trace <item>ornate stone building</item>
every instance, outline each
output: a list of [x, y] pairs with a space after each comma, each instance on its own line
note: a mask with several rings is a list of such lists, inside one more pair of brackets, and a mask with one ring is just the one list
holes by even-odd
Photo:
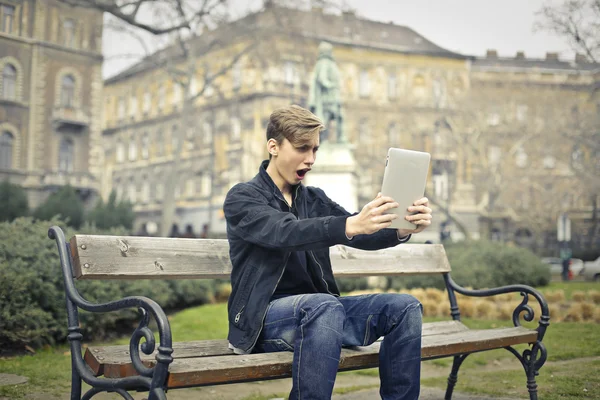
[[77, 189], [84, 199], [91, 200], [101, 187], [97, 178], [101, 168], [103, 153], [100, 146], [102, 119], [102, 88], [101, 65], [102, 14], [96, 11], [69, 7], [52, 0], [0, 0], [0, 179], [23, 185], [27, 190], [30, 207], [34, 208], [59, 186], [69, 184]]
[[[380, 189], [387, 147], [396, 146], [432, 152], [432, 166], [427, 192], [438, 210], [437, 224], [430, 229], [428, 238], [438, 240], [441, 221], [450, 220], [454, 237], [461, 238], [461, 229], [472, 237], [499, 237], [497, 230], [502, 229], [503, 239], [512, 240], [523, 224], [519, 186], [514, 178], [527, 176], [537, 185], [562, 171], [561, 162], [573, 156], [571, 150], [553, 152], [556, 168], [538, 168], [551, 160], [539, 151], [550, 139], [550, 127], [557, 128], [558, 110], [575, 107], [587, 113], [597, 100], [585, 96], [598, 84], [598, 65], [557, 60], [553, 55], [544, 60], [530, 60], [521, 55], [507, 60], [493, 55], [481, 59], [457, 54], [441, 48], [407, 27], [361, 19], [353, 14], [329, 15], [318, 9], [303, 11], [272, 7], [209, 34], [225, 36], [227, 45], [199, 57], [189, 95], [184, 95], [164, 67], [145, 61], [105, 82], [105, 143], [104, 196], [112, 189], [135, 202], [139, 225], [152, 221], [158, 223], [164, 194], [163, 172], [173, 159], [173, 133], [185, 129], [185, 137], [178, 177], [176, 222], [181, 230], [189, 224], [196, 233], [206, 224], [213, 233], [225, 232], [221, 208], [225, 193], [235, 183], [255, 175], [260, 160], [266, 157], [264, 136], [269, 114], [277, 106], [292, 103], [306, 105], [310, 75], [317, 56], [317, 45], [324, 40], [330, 42], [343, 79], [342, 96], [347, 137], [356, 145], [360, 205], [372, 199]], [[203, 88], [207, 71], [215, 71], [232, 59], [240, 47], [255, 40], [253, 51], [244, 55], [197, 96], [198, 88]], [[193, 123], [182, 123], [181, 107], [188, 98], [194, 98]], [[589, 200], [579, 197], [570, 204], [579, 210], [589, 210]], [[540, 172], [544, 179], [523, 173], [523, 169]], [[253, 35], [232, 35], [241, 26]], [[550, 193], [560, 193], [567, 188], [556, 184]], [[537, 197], [530, 193], [529, 207], [534, 208]], [[522, 139], [522, 148], [514, 148], [517, 139]], [[496, 168], [500, 159], [507, 168]], [[538, 233], [529, 226], [529, 236]], [[535, 141], [527, 132], [536, 131]]]

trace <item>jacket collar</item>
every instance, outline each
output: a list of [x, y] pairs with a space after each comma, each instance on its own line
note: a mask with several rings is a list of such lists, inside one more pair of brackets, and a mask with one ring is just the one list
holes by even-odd
[[[262, 162], [259, 168], [259, 172], [257, 176], [259, 178], [258, 180], [263, 187], [267, 189], [275, 196], [283, 200], [284, 196], [280, 190], [276, 185], [266, 170], [269, 164], [269, 159], [262, 161]], [[303, 185], [301, 183], [292, 188], [294, 193], [295, 193], [294, 198], [301, 194], [303, 189]]]

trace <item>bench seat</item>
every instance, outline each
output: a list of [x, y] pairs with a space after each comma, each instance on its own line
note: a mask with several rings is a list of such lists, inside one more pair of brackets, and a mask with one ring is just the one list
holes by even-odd
[[[170, 366], [167, 381], [167, 388], [177, 388], [259, 380], [283, 378], [291, 376], [292, 360], [293, 353], [289, 352], [262, 354], [236, 355], [229, 349], [227, 340], [202, 340], [204, 341], [177, 342], [173, 344], [173, 362]], [[520, 344], [533, 343], [537, 340], [537, 332], [521, 327], [500, 328], [480, 330], [470, 329], [459, 321], [427, 322], [423, 326], [422, 359], [430, 359], [487, 350]], [[85, 354], [85, 360], [96, 376], [101, 375], [111, 378], [118, 378], [137, 375], [130, 358], [128, 345], [88, 347]], [[340, 371], [353, 369], [377, 367], [380, 341], [369, 346], [343, 349], [340, 362]], [[148, 367], [155, 364], [156, 351], [152, 356], [142, 354], [141, 358]]]

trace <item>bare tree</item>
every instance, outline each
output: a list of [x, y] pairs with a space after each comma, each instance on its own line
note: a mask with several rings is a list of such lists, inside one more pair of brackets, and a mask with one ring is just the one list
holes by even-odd
[[538, 18], [534, 25], [534, 29], [547, 31], [555, 34], [568, 40], [571, 46], [576, 52], [585, 54], [590, 61], [596, 62], [600, 61], [600, 0], [565, 0], [558, 5], [553, 2], [548, 1], [536, 14]]
[[[242, 60], [250, 60], [258, 71], [269, 71], [269, 63], [278, 63], [276, 50], [267, 43], [273, 40], [273, 31], [291, 27], [295, 22], [285, 18], [283, 8], [273, 7], [272, 1], [265, 1], [264, 6], [271, 9], [274, 18], [269, 19], [275, 26], [267, 27], [259, 25], [252, 15], [246, 16], [231, 24], [231, 8], [228, 0], [58, 0], [71, 6], [94, 8], [108, 13], [107, 28], [135, 37], [143, 51], [144, 57], [141, 62], [147, 69], [163, 69], [173, 82], [180, 87], [181, 102], [176, 131], [173, 138], [172, 161], [166, 166], [164, 195], [160, 226], [160, 236], [167, 236], [175, 218], [176, 206], [176, 194], [182, 174], [182, 153], [198, 113], [196, 100], [208, 91], [215, 92], [216, 96], [223, 97], [223, 92], [219, 86], [220, 77], [232, 73]], [[212, 204], [215, 184], [221, 174], [213, 167], [211, 171], [211, 189], [209, 210], [213, 208]], [[213, 166], [218, 163], [215, 142], [213, 138], [210, 162]], [[203, 72], [201, 84], [197, 84], [195, 78], [198, 70]], [[219, 52], [219, 57], [215, 59], [206, 55]], [[241, 164], [233, 167], [241, 170]], [[302, 50], [306, 50], [307, 46], [301, 46]]]

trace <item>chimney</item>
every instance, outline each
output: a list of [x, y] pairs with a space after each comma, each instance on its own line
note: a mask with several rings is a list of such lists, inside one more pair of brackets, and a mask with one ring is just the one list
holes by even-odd
[[559, 56], [557, 52], [547, 52], [546, 55], [546, 61], [559, 61]]
[[522, 60], [526, 58], [525, 55], [524, 51], [518, 51], [516, 54], [516, 55], [515, 59]]
[[588, 59], [585, 54], [577, 53], [576, 52], [575, 61], [577, 64], [581, 64], [588, 63]]
[[486, 58], [491, 59], [497, 59], [498, 57], [497, 51], [494, 49], [488, 49], [486, 53]]

